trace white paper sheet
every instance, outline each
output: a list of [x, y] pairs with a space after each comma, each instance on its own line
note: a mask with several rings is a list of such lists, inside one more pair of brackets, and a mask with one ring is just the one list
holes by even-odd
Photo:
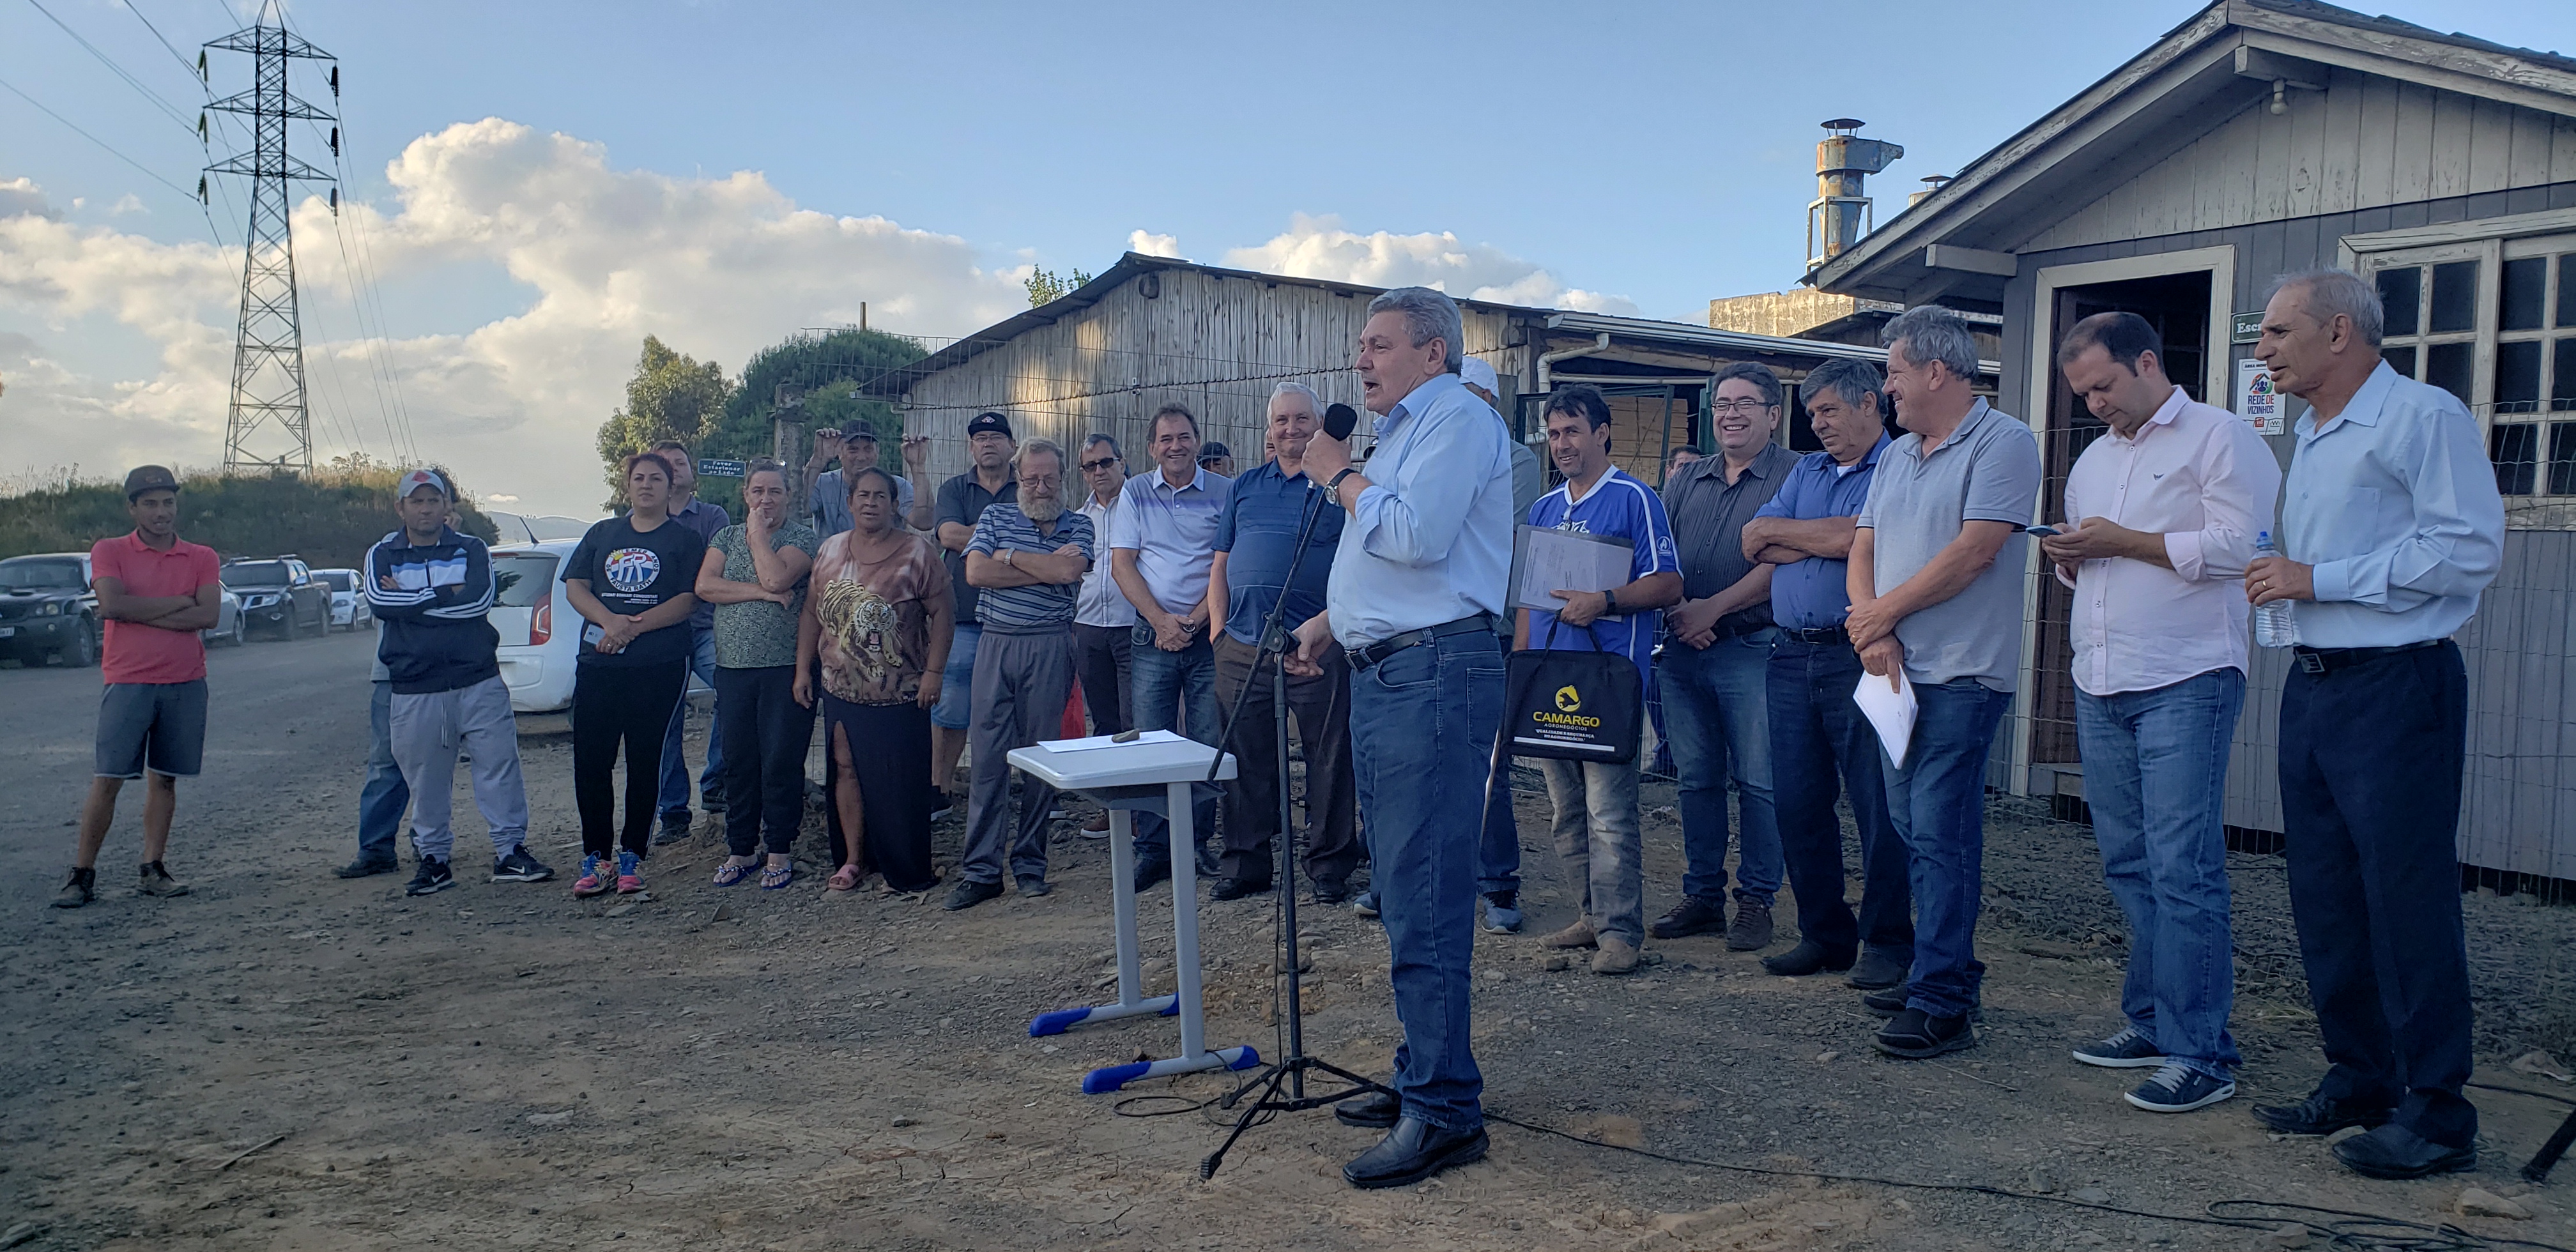
[[[1038, 745], [1056, 753], [1078, 752], [1127, 745], [1115, 744], [1113, 736], [1094, 736], [1067, 740], [1043, 741]], [[1186, 741], [1184, 736], [1168, 730], [1153, 730], [1144, 732], [1129, 744], [1144, 744]]]
[[1512, 606], [1554, 612], [1566, 604], [1551, 594], [1558, 590], [1594, 592], [1615, 589], [1632, 581], [1634, 545], [1623, 539], [1525, 525], [1518, 527]]
[[1897, 679], [1899, 688], [1891, 691], [1888, 677], [1863, 673], [1854, 693], [1854, 701], [1876, 730], [1893, 764], [1901, 768], [1906, 758], [1911, 732], [1917, 719], [1918, 701], [1909, 681], [1904, 680], [1900, 670]]

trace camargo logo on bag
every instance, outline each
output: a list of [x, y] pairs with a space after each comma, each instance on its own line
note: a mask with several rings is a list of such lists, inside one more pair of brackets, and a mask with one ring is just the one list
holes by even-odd
[[1555, 712], [1540, 709], [1532, 712], [1533, 721], [1541, 725], [1572, 729], [1597, 730], [1603, 725], [1600, 718], [1580, 715], [1581, 701], [1579, 693], [1572, 684], [1558, 688], [1554, 695]]
[[1560, 712], [1571, 713], [1578, 712], [1581, 706], [1579, 694], [1574, 686], [1568, 685], [1558, 689], [1554, 696], [1555, 705]]

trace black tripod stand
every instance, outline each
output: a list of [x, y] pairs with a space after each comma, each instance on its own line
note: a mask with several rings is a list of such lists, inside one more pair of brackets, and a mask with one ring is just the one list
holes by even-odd
[[[1234, 1143], [1271, 1113], [1311, 1110], [1369, 1090], [1396, 1093], [1375, 1082], [1307, 1054], [1303, 1049], [1299, 945], [1296, 908], [1296, 842], [1289, 772], [1285, 655], [1292, 643], [1283, 621], [1289, 589], [1293, 588], [1315, 525], [1326, 503], [1320, 492], [1310, 491], [1280, 594], [1263, 624], [1260, 649], [1229, 714], [1224, 747], [1231, 750], [1251, 689], [1267, 668], [1271, 686], [1277, 796], [1279, 874], [1275, 879], [1285, 937], [1285, 959], [1275, 967], [1287, 977], [1286, 1004], [1286, 1054], [1223, 1098], [1219, 1107], [1231, 1109], [1257, 1090], [1258, 1098], [1245, 1107], [1225, 1141], [1200, 1164], [1201, 1179], [1211, 1178]], [[1309, 1070], [1320, 1071], [1351, 1085], [1327, 1094], [1307, 1095], [1305, 1077]]]

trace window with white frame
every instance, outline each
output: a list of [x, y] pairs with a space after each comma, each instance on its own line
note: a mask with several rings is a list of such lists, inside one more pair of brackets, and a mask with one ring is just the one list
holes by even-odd
[[2576, 497], [2576, 234], [2545, 237], [2470, 241], [2363, 257], [2386, 310], [2382, 357], [2401, 374], [2449, 390], [2471, 408], [2483, 425], [2500, 492], [2509, 497]]

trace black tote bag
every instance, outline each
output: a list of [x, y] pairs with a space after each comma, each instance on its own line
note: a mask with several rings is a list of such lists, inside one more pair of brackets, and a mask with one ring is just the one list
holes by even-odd
[[[1508, 658], [1503, 752], [1508, 755], [1613, 763], [1632, 762], [1640, 748], [1643, 724], [1643, 679], [1636, 664], [1625, 655], [1601, 650], [1589, 627], [1580, 631], [1592, 646], [1591, 651], [1547, 648], [1515, 651]], [[1552, 646], [1559, 621], [1551, 621], [1546, 643]]]

